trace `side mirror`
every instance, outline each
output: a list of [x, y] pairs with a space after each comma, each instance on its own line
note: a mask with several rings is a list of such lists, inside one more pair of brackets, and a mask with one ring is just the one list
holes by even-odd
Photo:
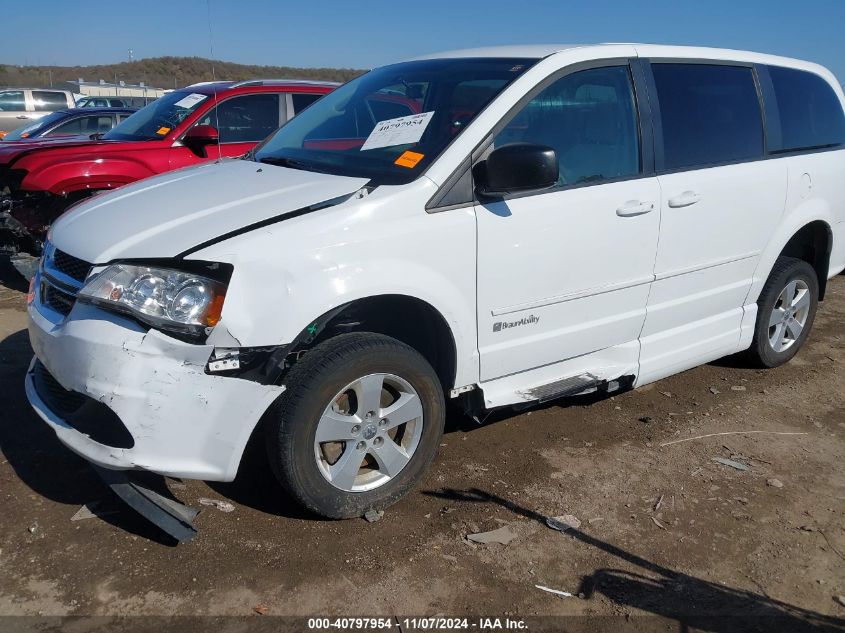
[[500, 147], [492, 151], [484, 162], [478, 165], [474, 173], [478, 193], [483, 196], [496, 197], [506, 194], [540, 190], [552, 187], [558, 182], [559, 174], [558, 162], [554, 149], [547, 146], [529, 143], [512, 143]]
[[217, 144], [219, 141], [219, 132], [215, 127], [208, 125], [195, 125], [183, 136], [182, 143], [192, 151], [199, 156], [206, 156], [205, 148], [209, 145]]

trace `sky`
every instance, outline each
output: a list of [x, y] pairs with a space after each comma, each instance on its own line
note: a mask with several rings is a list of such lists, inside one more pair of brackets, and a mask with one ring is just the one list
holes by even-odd
[[632, 42], [699, 45], [745, 49], [800, 58], [824, 64], [845, 83], [845, 0], [509, 0], [460, 1], [431, 0], [408, 2], [377, 0], [236, 0], [145, 0], [141, 2], [39, 0], [35, 3], [0, 0], [0, 64], [84, 65], [125, 61], [131, 47], [135, 58], [180, 55], [211, 57], [240, 63], [313, 67], [369, 68], [431, 52], [500, 44], [549, 43]]

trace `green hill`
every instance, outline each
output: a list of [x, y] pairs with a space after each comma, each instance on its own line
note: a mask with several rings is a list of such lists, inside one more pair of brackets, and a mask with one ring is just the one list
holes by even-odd
[[329, 68], [298, 68], [283, 66], [270, 66], [248, 65], [220, 61], [197, 57], [159, 57], [106, 65], [78, 66], [17, 66], [0, 64], [0, 86], [20, 86], [47, 87], [52, 79], [54, 85], [67, 81], [75, 81], [81, 77], [86, 81], [97, 81], [101, 79], [107, 82], [123, 81], [130, 85], [144, 82], [149, 86], [160, 88], [173, 88], [209, 80], [243, 80], [255, 78], [285, 78], [327, 80], [344, 82], [361, 74], [364, 70]]

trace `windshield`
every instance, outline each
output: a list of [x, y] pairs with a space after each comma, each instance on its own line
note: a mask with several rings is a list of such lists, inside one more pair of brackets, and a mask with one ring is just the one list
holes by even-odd
[[37, 136], [39, 132], [44, 131], [54, 123], [67, 116], [66, 112], [53, 112], [39, 119], [34, 122], [14, 130], [5, 135], [2, 141], [10, 141], [23, 140]]
[[132, 115], [119, 124], [102, 137], [108, 140], [154, 140], [163, 138], [210, 97], [207, 95], [183, 90], [169, 93], [156, 100]]
[[400, 184], [412, 181], [446, 148], [490, 101], [536, 60], [521, 59], [491, 59], [467, 58], [427, 60], [397, 64], [374, 70], [348, 83], [322, 98], [293, 119], [256, 149], [254, 160], [300, 169], [343, 175], [370, 178], [373, 184]]

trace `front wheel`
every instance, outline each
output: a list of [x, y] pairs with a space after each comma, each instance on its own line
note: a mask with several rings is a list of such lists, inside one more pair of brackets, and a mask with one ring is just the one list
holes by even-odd
[[290, 371], [285, 382], [286, 389], [268, 427], [267, 444], [270, 465], [283, 487], [303, 505], [318, 514], [332, 518], [349, 518], [389, 506], [407, 493], [420, 479], [433, 460], [442, 435], [445, 417], [444, 396], [438, 377], [427, 361], [412, 348], [392, 338], [372, 333], [350, 333], [327, 340], [308, 352]]
[[796, 354], [807, 338], [816, 314], [819, 290], [818, 279], [814, 269], [805, 261], [789, 257], [779, 257], [757, 301], [758, 311], [753, 342], [748, 352], [751, 360], [757, 365], [770, 368], [784, 364]]

